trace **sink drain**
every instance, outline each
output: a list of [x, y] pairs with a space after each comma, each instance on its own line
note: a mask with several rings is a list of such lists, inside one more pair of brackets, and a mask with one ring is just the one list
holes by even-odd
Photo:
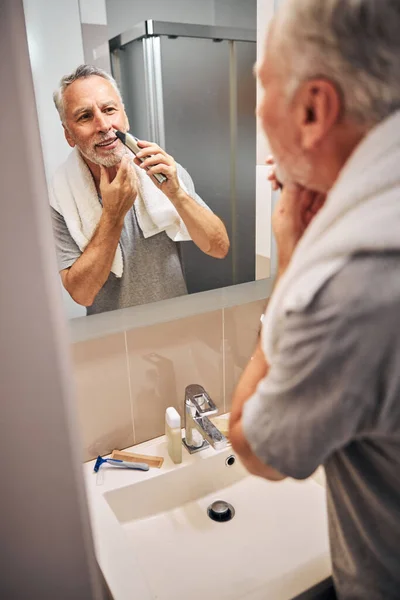
[[214, 502], [208, 507], [207, 512], [208, 516], [213, 520], [217, 522], [225, 522], [229, 521], [233, 518], [235, 514], [235, 510], [232, 505], [224, 501], [219, 500]]

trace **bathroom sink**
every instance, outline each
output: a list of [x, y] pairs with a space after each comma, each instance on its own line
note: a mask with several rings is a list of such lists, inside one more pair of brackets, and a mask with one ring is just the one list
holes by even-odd
[[131, 524], [138, 520], [145, 519], [166, 513], [171, 515], [184, 508], [186, 512], [188, 506], [196, 506], [204, 497], [221, 492], [219, 495], [224, 496], [224, 490], [237, 483], [246, 477], [246, 471], [230, 450], [223, 453], [195, 461], [189, 465], [165, 473], [151, 479], [145, 479], [139, 483], [121, 488], [105, 493], [105, 498], [121, 524]]
[[[131, 552], [149, 589], [149, 597], [160, 600], [205, 600], [290, 600], [329, 576], [330, 566], [324, 488], [313, 480], [298, 482], [288, 479], [281, 482], [269, 482], [249, 475], [229, 448], [219, 452], [208, 449], [190, 457], [185, 453], [182, 465], [174, 466], [166, 460], [166, 468], [150, 470], [149, 474], [136, 472], [133, 479], [132, 473], [107, 473], [109, 484], [104, 490], [98, 488], [125, 540], [125, 552]], [[226, 522], [216, 522], [209, 517], [207, 509], [214, 501], [224, 501], [233, 507], [234, 517]], [[165, 453], [165, 443], [157, 446], [155, 454]]]

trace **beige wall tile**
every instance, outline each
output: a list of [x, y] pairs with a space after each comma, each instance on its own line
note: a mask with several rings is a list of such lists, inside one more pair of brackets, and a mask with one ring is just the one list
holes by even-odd
[[224, 310], [224, 338], [225, 360], [225, 412], [230, 411], [232, 395], [239, 378], [251, 355], [255, 348], [258, 334], [260, 327], [260, 317], [266, 306], [266, 299], [234, 307], [228, 308]]
[[182, 416], [183, 411], [184, 391], [187, 385], [197, 383], [205, 388], [222, 412], [223, 406], [222, 331], [222, 310], [127, 332], [129, 364], [131, 380], [135, 436], [136, 444], [164, 433], [164, 425], [165, 411], [168, 406], [175, 406]]
[[100, 454], [105, 454], [116, 448], [125, 448], [133, 444], [134, 440], [131, 408], [129, 394], [129, 385], [125, 338], [124, 332], [99, 339], [74, 344], [72, 348], [76, 388], [77, 406], [83, 444], [84, 460], [89, 460]]
[[265, 257], [258, 254], [256, 254], [256, 280], [264, 279], [269, 277], [271, 273], [271, 271], [270, 258]]

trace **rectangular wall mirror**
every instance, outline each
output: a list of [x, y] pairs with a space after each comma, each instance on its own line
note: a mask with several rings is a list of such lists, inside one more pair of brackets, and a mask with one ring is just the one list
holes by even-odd
[[[269, 277], [271, 269], [270, 208], [268, 202], [256, 200], [256, 84], [252, 69], [257, 57], [256, 40], [257, 0], [206, 0], [200, 4], [194, 0], [187, 0], [184, 5], [176, 0], [153, 0], [144, 4], [134, 0], [103, 0], [95, 9], [93, 2], [81, 0], [79, 4], [79, 22], [66, 23], [65, 36], [74, 39], [80, 33], [82, 48], [73, 52], [80, 61], [66, 60], [66, 56], [46, 53], [45, 42], [29, 34], [29, 1], [27, 5], [28, 34], [47, 177], [50, 184], [57, 166], [67, 160], [70, 149], [63, 138], [63, 129], [51, 100], [51, 92], [57, 87], [61, 77], [71, 72], [81, 63], [92, 64], [112, 74], [120, 89], [129, 123], [129, 131], [139, 139], [155, 142], [189, 173], [197, 196], [220, 218], [226, 229], [230, 244], [229, 253], [223, 258], [214, 258], [201, 251], [192, 240], [175, 242], [188, 295], [227, 287]], [[87, 311], [84, 305], [74, 302], [68, 292], [63, 288], [66, 315], [72, 319], [86, 315]], [[263, 221], [262, 233], [256, 232], [256, 216]], [[182, 290], [172, 291], [164, 299], [182, 295]], [[52, 135], [57, 138], [57, 152], [51, 140]], [[141, 304], [134, 299], [124, 307]], [[46, 61], [50, 61], [51, 69], [46, 73]], [[137, 286], [141, 286], [144, 280], [137, 280]], [[159, 300], [152, 296], [150, 302]], [[50, 12], [45, 19], [51, 20]]]

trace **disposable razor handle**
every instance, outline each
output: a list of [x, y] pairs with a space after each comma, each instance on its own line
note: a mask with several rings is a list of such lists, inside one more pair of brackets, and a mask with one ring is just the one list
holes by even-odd
[[109, 464], [114, 466], [119, 467], [130, 469], [136, 469], [145, 471], [149, 470], [149, 465], [145, 463], [139, 462], [125, 461], [121, 459], [109, 458], [103, 458], [99, 455], [96, 460], [94, 467], [94, 472], [97, 473], [103, 464]]
[[129, 462], [138, 462], [147, 464], [151, 467], [161, 468], [164, 461], [164, 457], [152, 456], [147, 456], [138, 454], [134, 454], [126, 451], [122, 451], [115, 449], [112, 453], [111, 458], [118, 459]]
[[107, 459], [106, 462], [115, 466], [124, 468], [141, 470], [145, 471], [149, 470], [149, 466], [148, 465], [144, 463], [130, 462], [125, 461], [116, 459]]

